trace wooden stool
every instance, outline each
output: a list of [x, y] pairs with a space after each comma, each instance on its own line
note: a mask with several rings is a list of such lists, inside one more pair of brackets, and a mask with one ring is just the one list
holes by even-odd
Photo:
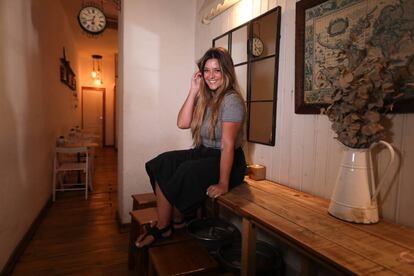
[[136, 194], [132, 195], [133, 201], [133, 210], [135, 210], [147, 208], [152, 207], [156, 207], [156, 197], [154, 193], [145, 193], [143, 194]]
[[148, 247], [140, 249], [140, 251], [137, 257], [137, 263], [135, 273], [135, 275], [144, 276], [149, 274], [149, 267], [148, 269], [149, 261], [149, 251], [151, 248], [169, 246], [167, 245], [174, 244], [180, 244], [183, 242], [193, 239], [184, 228], [181, 230], [174, 230], [172, 236], [165, 239], [163, 239], [152, 244]]
[[128, 255], [128, 267], [131, 271], [135, 267], [136, 263], [136, 259], [134, 255], [134, 250], [139, 256], [141, 250], [137, 248], [136, 251], [135, 248], [135, 242], [140, 234], [141, 234], [143, 230], [143, 226], [150, 223], [157, 222], [158, 219], [157, 214], [157, 209], [153, 207], [149, 208], [141, 209], [130, 212], [131, 218], [130, 238], [129, 247], [130, 249]]
[[218, 266], [216, 261], [210, 256], [206, 248], [204, 248], [197, 240], [191, 239], [186, 241], [161, 246], [157, 246], [149, 248], [149, 275], [167, 276], [174, 275], [217, 275], [217, 270]]
[[[135, 243], [139, 235], [143, 234], [143, 229], [146, 224], [154, 223], [158, 220], [156, 208], [146, 208], [144, 209], [137, 210], [130, 212], [131, 218], [130, 240], [129, 244], [130, 248], [128, 256], [128, 268], [131, 270], [135, 268], [137, 276], [147, 275], [148, 269], [148, 247], [144, 248], [136, 248]], [[150, 247], [157, 246], [167, 245], [167, 244], [180, 242], [186, 240], [191, 239], [191, 236], [187, 232], [185, 228], [181, 230], [175, 230], [172, 236], [168, 238], [164, 239], [152, 244]]]

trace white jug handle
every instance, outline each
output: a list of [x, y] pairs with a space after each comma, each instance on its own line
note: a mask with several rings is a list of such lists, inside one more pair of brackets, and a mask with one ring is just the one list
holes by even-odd
[[379, 142], [375, 143], [370, 146], [370, 150], [379, 144], [382, 144], [386, 146], [390, 153], [390, 159], [387, 165], [384, 173], [381, 177], [379, 183], [380, 184], [376, 187], [375, 188], [373, 184], [372, 188], [373, 194], [371, 198], [371, 201], [376, 199], [379, 194], [380, 190], [385, 182], [385, 178], [389, 171], [391, 163], [392, 164], [393, 163], [395, 155], [395, 152], [392, 146], [387, 142], [380, 140]]

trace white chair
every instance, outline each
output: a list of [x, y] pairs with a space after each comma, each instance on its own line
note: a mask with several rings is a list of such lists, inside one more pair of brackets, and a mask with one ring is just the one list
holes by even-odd
[[[89, 172], [90, 168], [89, 161], [89, 155], [87, 147], [56, 147], [55, 154], [54, 162], [53, 185], [53, 201], [55, 201], [56, 192], [58, 191], [81, 190], [85, 190], [85, 199], [89, 198], [88, 197], [88, 187], [90, 179]], [[85, 174], [84, 183], [68, 183], [64, 183], [63, 175], [69, 171], [73, 171]], [[77, 181], [80, 182], [80, 177], [75, 177], [79, 180]], [[57, 178], [59, 178], [59, 182], [57, 186]]]

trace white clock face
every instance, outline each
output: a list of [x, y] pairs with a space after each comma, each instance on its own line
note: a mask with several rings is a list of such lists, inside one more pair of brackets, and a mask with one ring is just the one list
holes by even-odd
[[79, 23], [84, 30], [90, 33], [95, 34], [101, 33], [105, 28], [106, 26], [106, 18], [102, 11], [95, 7], [89, 6], [82, 8], [78, 15], [78, 17]]
[[258, 57], [256, 56], [260, 56], [263, 53], [264, 47], [263, 43], [259, 38], [255, 37], [254, 37], [252, 41], [252, 55]]

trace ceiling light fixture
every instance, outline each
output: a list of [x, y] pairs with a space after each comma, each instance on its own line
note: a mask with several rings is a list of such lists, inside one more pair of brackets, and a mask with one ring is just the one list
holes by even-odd
[[103, 84], [102, 67], [102, 56], [100, 55], [95, 54], [93, 55], [92, 56], [92, 70], [91, 74], [93, 81], [95, 85], [101, 85]]
[[239, 2], [241, 0], [223, 0], [219, 3], [207, 13], [203, 16], [202, 21], [203, 24], [208, 24], [212, 21], [211, 20], [225, 11], [235, 4]]

